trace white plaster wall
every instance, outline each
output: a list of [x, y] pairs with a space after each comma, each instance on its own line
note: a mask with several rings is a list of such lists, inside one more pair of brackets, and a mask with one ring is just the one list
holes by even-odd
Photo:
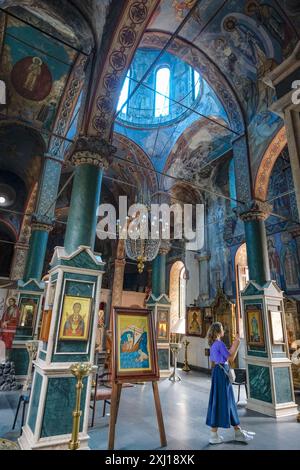
[[[188, 341], [190, 341], [188, 348], [188, 362], [190, 366], [194, 366], [203, 368], [208, 369], [208, 359], [205, 355], [205, 348], [208, 348], [207, 338], [187, 337]], [[184, 346], [180, 352], [178, 362], [183, 363], [184, 361]], [[210, 369], [210, 364], [209, 367]]]
[[[186, 305], [194, 304], [194, 301], [198, 298], [199, 294], [199, 287], [200, 283], [199, 274], [199, 261], [195, 257], [195, 252], [191, 252], [187, 251], [185, 257], [185, 264], [189, 274], [186, 287], [187, 290], [186, 295]], [[208, 359], [205, 355], [205, 348], [208, 348], [207, 338], [201, 338], [192, 336], [186, 337], [190, 343], [188, 347], [188, 361], [190, 365], [203, 368], [208, 368]], [[179, 362], [184, 362], [184, 347], [179, 354]]]
[[194, 304], [194, 301], [198, 298], [199, 294], [199, 261], [195, 259], [195, 252], [187, 251], [185, 257], [185, 263], [186, 269], [190, 275], [187, 281], [186, 289], [187, 287], [186, 296], [186, 305]]

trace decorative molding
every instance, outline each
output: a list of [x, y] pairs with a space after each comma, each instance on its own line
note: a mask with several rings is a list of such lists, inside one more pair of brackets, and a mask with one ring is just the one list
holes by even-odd
[[24, 274], [28, 251], [31, 232], [31, 219], [36, 203], [38, 191], [38, 183], [35, 183], [33, 187], [26, 206], [25, 210], [25, 214], [23, 218], [18, 240], [15, 246], [14, 256], [13, 258], [10, 275], [10, 279], [15, 280], [22, 279]]
[[45, 223], [39, 222], [33, 222], [32, 225], [32, 232], [35, 231], [43, 231], [48, 232], [48, 233], [52, 231], [53, 227], [54, 226]]
[[242, 221], [266, 220], [269, 216], [272, 210], [272, 206], [270, 204], [256, 200], [255, 200], [245, 207], [239, 208], [238, 212], [240, 217]]
[[140, 42], [142, 36], [147, 25], [160, 1], [161, 0], [127, 0], [123, 16], [116, 30], [110, 49], [107, 54], [102, 73], [98, 79], [98, 83], [96, 91], [92, 98], [91, 111], [89, 118], [88, 131], [88, 135], [99, 135], [105, 139], [109, 139], [113, 122], [116, 105], [120, 92], [121, 88], [134, 53]]
[[249, 167], [249, 150], [246, 137], [242, 136], [233, 142], [234, 169], [235, 173], [236, 191], [236, 196], [239, 201], [246, 203], [252, 199], [251, 182]]
[[283, 126], [273, 139], [265, 153], [260, 164], [256, 177], [254, 189], [254, 197], [259, 200], [265, 201], [267, 197], [268, 191], [269, 182], [272, 171], [277, 159], [287, 144], [287, 139], [286, 130]]
[[107, 141], [94, 137], [80, 136], [76, 142], [71, 160], [74, 165], [90, 164], [105, 169], [109, 167], [113, 159], [113, 155], [117, 149]]
[[85, 69], [88, 58], [80, 54], [77, 58], [65, 88], [64, 94], [60, 104], [53, 130], [54, 135], [50, 140], [48, 150], [48, 154], [56, 157], [60, 160], [64, 160], [64, 156], [61, 153], [61, 146], [62, 148], [61, 139], [57, 136], [65, 136], [69, 128], [69, 125], [73, 117], [73, 113], [82, 90], [85, 78]]
[[159, 250], [159, 254], [162, 255], [166, 255], [170, 252], [171, 248], [172, 245], [171, 245], [170, 241], [162, 239], [161, 242]]

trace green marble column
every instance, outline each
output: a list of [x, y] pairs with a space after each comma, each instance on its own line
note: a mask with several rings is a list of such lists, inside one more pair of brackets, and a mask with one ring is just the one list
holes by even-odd
[[162, 240], [160, 248], [159, 253], [153, 262], [152, 267], [152, 291], [153, 295], [157, 298], [161, 295], [166, 293], [166, 273], [167, 255], [170, 249], [170, 244], [167, 240]]
[[250, 280], [254, 281], [260, 285], [263, 285], [270, 280], [270, 272], [267, 245], [267, 238], [266, 234], [265, 221], [269, 214], [270, 207], [268, 205], [257, 202], [253, 202], [247, 211], [241, 213], [240, 216], [244, 222], [249, 274]]
[[166, 292], [166, 266], [167, 254], [163, 252], [160, 251], [159, 257], [160, 267], [159, 284], [160, 290], [160, 294], [165, 294]]
[[53, 227], [47, 224], [37, 223], [34, 222], [32, 225], [32, 231], [31, 235], [29, 248], [24, 275], [24, 281], [26, 282], [30, 279], [34, 279], [40, 281], [42, 276], [43, 268], [46, 252], [49, 233]]
[[64, 246], [67, 253], [72, 253], [80, 246], [89, 246], [92, 250], [94, 247], [96, 233], [97, 209], [100, 201], [101, 185], [102, 181], [103, 169], [108, 167], [110, 160], [116, 149], [107, 142], [94, 138], [84, 137], [80, 137], [77, 141], [72, 160], [75, 166], [75, 174], [73, 182], [71, 201], [69, 212]]
[[76, 167], [68, 219], [67, 228], [65, 239], [65, 248], [68, 253], [75, 251], [81, 245], [88, 246], [94, 248], [96, 229], [96, 215], [100, 197], [103, 170], [94, 165], [86, 164], [81, 164]]
[[154, 260], [152, 264], [152, 292], [155, 298], [159, 297], [160, 293], [160, 277], [159, 279], [160, 273], [160, 259], [159, 254]]

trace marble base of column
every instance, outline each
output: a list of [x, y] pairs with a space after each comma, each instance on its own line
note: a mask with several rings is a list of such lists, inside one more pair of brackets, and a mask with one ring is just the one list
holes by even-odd
[[[90, 248], [82, 246], [69, 255], [64, 248], [57, 247], [52, 259], [45, 301], [45, 309], [50, 317], [50, 324], [43, 336], [34, 365], [34, 373], [30, 399], [26, 421], [19, 443], [22, 449], [32, 449], [67, 450], [71, 435], [73, 424], [73, 412], [76, 400], [76, 380], [70, 370], [70, 366], [76, 363], [88, 363], [93, 364], [95, 347], [102, 278], [104, 270], [104, 264], [99, 255], [93, 253]], [[88, 449], [88, 431], [92, 377], [88, 376], [83, 378], [83, 387], [80, 406], [82, 412], [79, 432], [80, 450]], [[71, 317], [80, 315], [80, 322]]]
[[247, 408], [266, 415], [278, 418], [298, 414], [294, 394], [291, 363], [289, 357], [283, 299], [283, 293], [273, 280], [261, 286], [250, 280], [242, 295], [244, 329], [246, 333], [245, 360], [247, 372], [248, 392]]

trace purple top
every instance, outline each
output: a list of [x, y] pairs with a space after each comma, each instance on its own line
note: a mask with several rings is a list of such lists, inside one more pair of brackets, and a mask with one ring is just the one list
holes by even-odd
[[230, 355], [230, 353], [224, 343], [220, 340], [217, 340], [211, 345], [210, 350], [210, 359], [212, 362], [219, 363], [225, 363]]

